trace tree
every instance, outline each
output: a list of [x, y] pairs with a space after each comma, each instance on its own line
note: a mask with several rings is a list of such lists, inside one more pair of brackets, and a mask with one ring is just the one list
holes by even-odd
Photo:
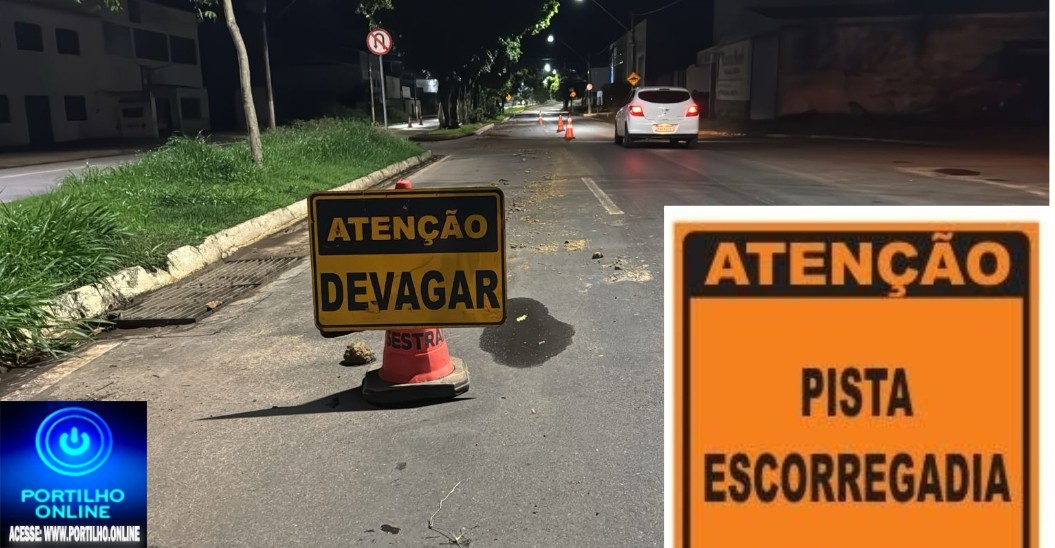
[[503, 4], [501, 17], [492, 18], [485, 26], [466, 26], [463, 13], [493, 13], [495, 6], [493, 0], [461, 0], [456, 4], [431, 0], [360, 0], [359, 11], [369, 19], [372, 25], [384, 25], [393, 35], [395, 50], [407, 63], [426, 70], [439, 80], [440, 115], [442, 127], [456, 127], [459, 123], [459, 112], [471, 111], [472, 105], [484, 99], [485, 86], [505, 87], [513, 64], [520, 56], [520, 39], [529, 34], [536, 34], [547, 28], [558, 7], [558, 0], [520, 0]]
[[[268, 4], [269, 0], [246, 0], [246, 7], [256, 15], [260, 15], [261, 31], [261, 48], [265, 81], [266, 122], [269, 129], [275, 129], [276, 125], [275, 112], [275, 106], [273, 90], [269, 49], [268, 26]], [[287, 9], [293, 5], [294, 4], [288, 4]]]
[[[239, 68], [239, 76], [243, 99], [243, 104], [248, 132], [248, 140], [251, 154], [255, 163], [259, 165], [263, 163], [263, 158], [259, 127], [252, 95], [248, 57], [244, 42], [236, 21], [233, 9], [232, 0], [221, 0], [225, 21], [234, 42]], [[216, 15], [213, 9], [217, 0], [187, 0], [195, 8], [202, 19], [215, 19]], [[123, 9], [122, 0], [92, 0], [92, 2], [112, 11], [119, 11]], [[84, 0], [73, 0], [79, 4], [84, 4]]]
[[254, 163], [259, 165], [263, 163], [262, 145], [260, 138], [260, 131], [254, 102], [252, 94], [251, 79], [248, 56], [244, 42], [234, 14], [232, 0], [221, 0], [226, 24], [233, 40], [238, 61], [240, 86], [242, 91], [243, 105], [248, 133], [249, 146]]

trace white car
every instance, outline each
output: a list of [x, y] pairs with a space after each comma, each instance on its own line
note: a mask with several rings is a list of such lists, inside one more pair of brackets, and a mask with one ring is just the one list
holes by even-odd
[[684, 142], [686, 146], [691, 148], [697, 143], [699, 127], [699, 108], [687, 89], [679, 87], [642, 87], [634, 90], [626, 104], [617, 111], [615, 118], [615, 143], [629, 147], [635, 142], [645, 139], [665, 139], [673, 143]]

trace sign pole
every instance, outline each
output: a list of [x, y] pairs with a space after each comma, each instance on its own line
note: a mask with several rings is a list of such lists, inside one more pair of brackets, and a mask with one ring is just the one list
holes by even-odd
[[369, 82], [371, 105], [371, 111], [372, 123], [376, 126], [376, 112], [375, 107], [374, 84], [374, 79], [372, 67], [372, 63], [368, 63], [369, 77]]
[[384, 126], [387, 130], [388, 125], [387, 114], [387, 97], [385, 91], [385, 81], [383, 65], [383, 56], [391, 51], [393, 44], [391, 35], [385, 29], [372, 29], [367, 36], [367, 45], [370, 52], [377, 56], [379, 60], [379, 73], [381, 81], [380, 90]]
[[383, 56], [378, 55], [379, 62], [381, 102], [382, 106], [384, 128], [388, 128], [387, 113], [387, 97], [385, 91], [385, 79], [383, 67]]

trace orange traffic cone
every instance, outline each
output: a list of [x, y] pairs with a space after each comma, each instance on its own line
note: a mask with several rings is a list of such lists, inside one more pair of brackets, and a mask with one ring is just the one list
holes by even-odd
[[419, 126], [423, 126], [423, 118], [419, 112], [418, 123], [419, 121]]
[[[362, 393], [365, 400], [376, 405], [401, 404], [424, 400], [438, 400], [451, 399], [469, 390], [469, 376], [462, 360], [450, 356], [443, 332], [438, 328], [391, 330], [386, 331], [382, 363], [380, 367], [372, 369], [366, 373], [362, 386]], [[409, 180], [401, 179], [396, 184], [396, 189], [409, 189], [413, 186]]]
[[564, 122], [561, 114], [558, 116], [557, 131], [558, 133], [564, 131], [565, 131]]
[[538, 123], [539, 125], [543, 125], [543, 120], [541, 111], [539, 111]]
[[574, 135], [571, 116], [570, 114], [566, 125], [565, 140], [569, 141], [574, 139]]
[[408, 118], [408, 123], [407, 127], [409, 128], [413, 128], [412, 119], [409, 115]]

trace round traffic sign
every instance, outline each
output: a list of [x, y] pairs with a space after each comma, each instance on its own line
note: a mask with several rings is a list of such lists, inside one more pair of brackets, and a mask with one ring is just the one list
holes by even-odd
[[375, 55], [382, 56], [390, 52], [393, 46], [393, 41], [391, 36], [386, 30], [378, 28], [369, 31], [367, 37], [367, 44], [369, 51]]
[[589, 92], [590, 91], [594, 88], [593, 87], [592, 83], [588, 83], [586, 86], [586, 88]]

